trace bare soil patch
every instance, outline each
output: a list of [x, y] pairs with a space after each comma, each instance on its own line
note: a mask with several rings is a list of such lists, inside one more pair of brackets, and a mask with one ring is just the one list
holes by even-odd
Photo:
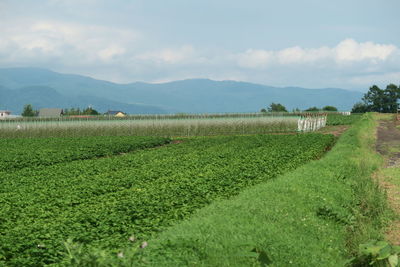
[[[396, 128], [400, 122], [396, 120], [380, 120], [377, 132], [377, 136], [376, 151], [385, 157], [386, 161], [385, 168], [400, 168], [400, 130]], [[387, 240], [396, 245], [400, 245], [400, 186], [392, 183], [385, 175], [378, 173], [376, 178], [378, 179], [380, 186], [386, 190], [389, 204], [394, 211], [398, 215], [396, 220], [392, 222], [386, 234]]]
[[395, 127], [400, 125], [399, 121], [389, 120], [381, 120], [378, 127], [377, 136], [376, 151], [383, 155], [387, 160], [387, 167], [396, 166], [400, 167], [399, 162], [400, 164], [400, 131]]
[[332, 134], [337, 137], [338, 137], [344, 133], [350, 126], [348, 125], [338, 125], [334, 126], [327, 126], [323, 128], [318, 131], [319, 133], [328, 134]]

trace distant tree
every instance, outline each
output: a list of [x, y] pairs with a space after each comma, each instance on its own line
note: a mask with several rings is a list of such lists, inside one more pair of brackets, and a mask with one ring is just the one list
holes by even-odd
[[400, 98], [400, 88], [393, 84], [389, 84], [384, 90], [375, 85], [369, 88], [369, 91], [364, 95], [363, 99], [364, 105], [368, 106], [368, 111], [371, 111], [385, 113], [393, 113], [397, 112], [398, 107], [398, 103], [397, 103]]
[[384, 90], [380, 89], [378, 86], [374, 85], [373, 86], [369, 88], [369, 90], [364, 96], [362, 100], [364, 101], [365, 105], [367, 105], [369, 110], [371, 111], [382, 112], [384, 111]]
[[75, 109], [76, 108], [69, 108], [71, 109], [66, 108], [64, 109], [63, 110], [63, 114], [68, 116], [75, 115], [79, 115]]
[[332, 106], [326, 106], [321, 109], [324, 111], [338, 111], [338, 109], [336, 107]]
[[91, 107], [90, 107], [86, 108], [86, 109], [82, 111], [82, 114], [87, 115], [99, 115], [100, 113], [96, 110]]
[[286, 107], [279, 103], [271, 103], [269, 107], [268, 106], [268, 111], [271, 112], [287, 112]]
[[311, 107], [305, 110], [307, 112], [315, 112], [320, 111], [320, 109], [314, 106], [315, 107]]
[[296, 108], [291, 111], [294, 113], [300, 112], [302, 111], [298, 108]]
[[259, 111], [262, 113], [266, 113], [268, 111], [264, 108], [263, 108]]
[[400, 85], [398, 88], [397, 86], [393, 84], [389, 84], [384, 91], [385, 99], [384, 104], [385, 102], [386, 110], [389, 113], [396, 113], [398, 108], [398, 101], [400, 98]]
[[33, 117], [35, 116], [37, 112], [33, 110], [33, 108], [31, 104], [26, 104], [25, 106], [24, 104], [23, 112], [20, 114], [24, 117]]
[[64, 115], [70, 115], [68, 116], [79, 115], [99, 115], [100, 113], [96, 110], [91, 107], [85, 108], [87, 109], [80, 110], [79, 106], [78, 108], [76, 108], [64, 109]]
[[355, 104], [354, 105], [351, 111], [353, 113], [364, 113], [369, 111], [369, 107], [364, 103], [363, 102], [359, 102]]

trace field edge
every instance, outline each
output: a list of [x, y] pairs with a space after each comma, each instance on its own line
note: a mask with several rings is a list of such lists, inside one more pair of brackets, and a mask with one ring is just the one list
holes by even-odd
[[148, 241], [148, 246], [142, 250], [136, 243], [117, 254], [109, 254], [102, 251], [95, 251], [67, 259], [63, 262], [70, 266], [76, 262], [88, 264], [95, 263], [101, 266], [130, 266], [134, 265], [161, 266], [255, 266], [263, 265], [280, 266], [292, 265], [301, 266], [346, 266], [350, 259], [357, 254], [358, 245], [372, 239], [382, 238], [382, 230], [386, 220], [387, 203], [385, 195], [371, 177], [372, 173], [382, 165], [382, 158], [374, 152], [376, 121], [372, 114], [367, 114], [340, 137], [336, 145], [320, 160], [309, 163], [272, 181], [254, 186], [245, 190], [232, 199], [215, 202], [199, 211], [189, 219], [178, 224], [161, 233], [158, 238]]

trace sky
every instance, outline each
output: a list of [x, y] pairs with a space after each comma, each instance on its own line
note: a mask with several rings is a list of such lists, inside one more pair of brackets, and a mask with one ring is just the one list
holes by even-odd
[[365, 91], [374, 83], [383, 87], [390, 83], [400, 85], [400, 0], [249, 0], [245, 1], [229, 0], [34, 0], [0, 0], [0, 67], [40, 67], [59, 72], [86, 75], [94, 78], [121, 83], [141, 81], [155, 83], [194, 78], [207, 78], [217, 80], [237, 80], [276, 86], [299, 86], [309, 88], [327, 88], [332, 87]]

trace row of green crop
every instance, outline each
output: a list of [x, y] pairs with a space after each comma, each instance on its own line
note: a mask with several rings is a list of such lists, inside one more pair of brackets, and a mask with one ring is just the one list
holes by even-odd
[[32, 169], [28, 168], [10, 173], [1, 173], [0, 200], [0, 262], [12, 266], [37, 266], [59, 262], [63, 257], [64, 248], [62, 242], [70, 238], [89, 247], [105, 248], [115, 250], [128, 245], [128, 238], [132, 235], [141, 240], [145, 240], [175, 222], [187, 217], [196, 210], [219, 198], [227, 198], [236, 194], [245, 187], [268, 180], [322, 155], [327, 147], [331, 146], [334, 139], [331, 135], [306, 134], [304, 135], [269, 135], [220, 137], [187, 139], [182, 143], [151, 150], [138, 151], [121, 156], [73, 162]]
[[0, 162], [0, 171], [12, 171], [27, 167], [31, 168], [39, 166], [43, 166], [50, 165], [62, 162], [67, 162], [75, 160], [88, 159], [124, 153], [140, 149], [153, 147], [169, 143], [171, 139], [159, 137], [131, 137], [133, 136], [103, 137], [98, 137], [61, 138], [38, 138], [34, 139], [28, 138], [20, 138], [0, 139], [0, 152], [2, 156]]
[[341, 137], [331, 151], [320, 160], [312, 162], [269, 182], [260, 184], [243, 191], [237, 196], [227, 200], [216, 201], [199, 211], [189, 219], [168, 229], [155, 238], [148, 240], [146, 248], [140, 248], [140, 242], [133, 242], [122, 251], [108, 251], [93, 249], [89, 252], [77, 249], [79, 244], [68, 242], [69, 252], [63, 263], [67, 266], [94, 265], [103, 266], [294, 266], [367, 266], [355, 260], [359, 244], [381, 237], [387, 209], [385, 195], [371, 177], [372, 172], [381, 165], [382, 159], [374, 153], [375, 123], [371, 115], [367, 114]]
[[362, 116], [362, 114], [340, 115], [342, 114], [328, 114], [327, 117], [327, 125], [332, 125], [330, 126], [337, 125], [351, 125], [357, 122]]

